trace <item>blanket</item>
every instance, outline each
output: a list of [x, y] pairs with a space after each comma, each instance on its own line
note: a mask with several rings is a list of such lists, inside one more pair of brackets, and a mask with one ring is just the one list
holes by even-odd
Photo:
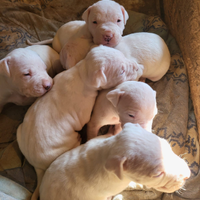
[[[187, 180], [183, 190], [177, 191], [171, 194], [165, 194], [136, 183], [131, 183], [127, 189], [113, 198], [116, 200], [150, 199], [165, 200], [196, 199], [200, 198], [199, 152], [199, 141], [193, 105], [190, 96], [190, 88], [186, 69], [181, 52], [175, 40], [170, 33], [166, 25], [157, 14], [156, 5], [156, 0], [149, 1], [137, 0], [132, 1], [128, 0], [118, 0], [117, 2], [124, 6], [130, 16], [125, 28], [124, 35], [137, 32], [151, 32], [160, 35], [165, 41], [169, 48], [171, 56], [171, 64], [169, 69], [165, 76], [160, 80], [156, 82], [146, 81], [157, 93], [157, 99], [158, 113], [155, 118], [153, 124], [153, 132], [157, 135], [168, 140], [174, 152], [184, 158], [191, 170], [191, 178]], [[13, 49], [27, 46], [26, 41], [28, 39], [34, 42], [51, 38], [54, 36], [58, 28], [65, 23], [72, 20], [80, 19], [83, 12], [88, 6], [93, 4], [96, 0], [84, 0], [86, 1], [70, 0], [66, 1], [62, 0], [1, 0], [0, 11], [0, 60]], [[0, 115], [0, 199], [10, 200], [23, 199], [29, 199], [36, 186], [36, 175], [33, 167], [29, 164], [20, 151], [16, 139], [16, 130], [18, 126], [23, 120], [25, 114], [29, 106], [17, 106], [13, 104], [7, 104]], [[83, 130], [80, 134], [85, 134]]]

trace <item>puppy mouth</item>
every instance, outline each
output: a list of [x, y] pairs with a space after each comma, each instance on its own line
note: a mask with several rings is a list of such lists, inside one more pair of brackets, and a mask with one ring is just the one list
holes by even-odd
[[102, 45], [104, 45], [110, 47], [115, 47], [117, 45], [113, 45], [111, 42], [107, 42]]

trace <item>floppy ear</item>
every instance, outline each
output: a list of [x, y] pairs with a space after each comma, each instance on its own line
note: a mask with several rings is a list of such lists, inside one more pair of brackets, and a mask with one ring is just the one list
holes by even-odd
[[106, 161], [105, 168], [109, 171], [113, 171], [120, 180], [124, 179], [123, 178], [124, 164], [127, 159], [126, 157], [122, 157], [116, 156], [112, 158], [111, 158]]
[[112, 103], [114, 107], [116, 107], [118, 103], [120, 98], [125, 92], [120, 90], [121, 89], [115, 89], [113, 90], [109, 92], [108, 92], [106, 96], [108, 100]]
[[10, 76], [10, 72], [8, 64], [8, 59], [9, 61], [10, 57], [7, 57], [1, 60], [0, 61], [0, 73], [1, 75], [9, 77]]
[[124, 25], [125, 25], [129, 17], [128, 13], [127, 12], [123, 6], [121, 6], [121, 10], [123, 15], [124, 21]]
[[96, 87], [97, 88], [99, 88], [105, 85], [106, 85], [107, 81], [107, 79], [104, 73], [103, 68], [99, 69], [98, 70], [94, 72], [93, 80], [92, 81], [92, 85]]
[[92, 6], [89, 6], [84, 12], [82, 15], [82, 19], [86, 22], [87, 22], [89, 14], [90, 14], [90, 10]]

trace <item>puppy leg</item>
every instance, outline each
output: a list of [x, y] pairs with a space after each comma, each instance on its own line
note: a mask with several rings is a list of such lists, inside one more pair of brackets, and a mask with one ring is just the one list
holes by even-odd
[[93, 115], [90, 121], [87, 125], [87, 140], [89, 140], [97, 136], [100, 128], [105, 124], [102, 124], [98, 119], [98, 115], [97, 117]]
[[122, 129], [121, 127], [121, 123], [118, 124], [113, 125], [112, 124], [109, 128], [107, 133], [105, 134], [110, 134], [115, 135], [119, 133]]
[[119, 122], [119, 117], [117, 112], [111, 103], [106, 97], [106, 93], [107, 94], [109, 90], [102, 90], [99, 94], [96, 100], [95, 106], [94, 106], [92, 115], [90, 120], [88, 124], [87, 125], [87, 134], [88, 140], [93, 138], [97, 136], [100, 128], [105, 125], [118, 124]]
[[114, 126], [114, 135], [115, 135], [122, 131], [121, 123], [117, 124]]

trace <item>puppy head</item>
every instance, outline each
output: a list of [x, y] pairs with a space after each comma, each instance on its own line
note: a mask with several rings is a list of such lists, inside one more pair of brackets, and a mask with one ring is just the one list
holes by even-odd
[[124, 126], [122, 131], [114, 137], [116, 142], [112, 149], [105, 166], [108, 171], [113, 171], [119, 179], [123, 180], [124, 176], [125, 177], [135, 182], [157, 190], [163, 192], [171, 193], [181, 188], [184, 184], [186, 179], [190, 178], [190, 170], [186, 162], [181, 158], [174, 153], [171, 148], [168, 142], [152, 133], [147, 131], [137, 124], [127, 123]]
[[120, 41], [122, 37], [123, 31], [125, 27], [126, 22], [128, 19], [128, 14], [124, 8], [124, 7], [113, 1], [107, 0], [102, 0], [104, 1], [99, 1], [91, 6], [84, 12], [82, 16], [83, 20], [87, 23], [89, 30], [93, 36], [93, 40], [95, 44], [102, 44], [111, 47], [115, 47]]
[[90, 84], [91, 85], [97, 89], [105, 89], [116, 86], [117, 85], [127, 80], [132, 78], [137, 77], [137, 75], [138, 65], [134, 63], [134, 64], [127, 59], [125, 57], [121, 52], [113, 48], [108, 47], [101, 45], [92, 48], [85, 58], [86, 63], [87, 79], [88, 85]]
[[53, 82], [52, 78], [47, 74], [46, 70], [46, 66], [39, 56], [34, 52], [30, 50], [21, 48], [14, 50], [5, 57], [1, 62], [4, 66], [4, 70], [3, 74], [9, 79], [9, 82], [14, 90], [21, 95], [27, 97], [37, 97], [41, 96], [51, 89]]
[[143, 128], [151, 132], [152, 131], [152, 127], [153, 119], [157, 113], [156, 92], [147, 84], [142, 82], [132, 81], [126, 81], [119, 85], [113, 90], [112, 90], [107, 94], [107, 98], [117, 109], [122, 127], [125, 123], [130, 122], [136, 124], [136, 123], [140, 124]]

